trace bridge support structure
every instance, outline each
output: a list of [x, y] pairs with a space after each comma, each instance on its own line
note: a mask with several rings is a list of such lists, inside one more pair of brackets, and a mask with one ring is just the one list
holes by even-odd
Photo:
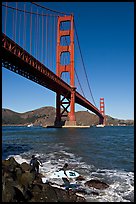
[[[56, 95], [56, 122], [58, 125], [61, 121], [61, 118], [65, 116], [66, 116], [65, 113], [66, 111], [68, 115], [68, 120], [65, 125], [69, 125], [73, 126], [76, 125], [75, 112], [75, 92], [76, 88], [74, 85], [74, 22], [73, 15], [69, 15], [71, 16], [58, 16], [57, 33], [57, 40], [56, 59], [56, 75], [60, 77], [61, 78], [63, 72], [68, 72], [70, 75], [70, 84], [71, 90], [70, 99], [67, 98], [67, 93], [61, 100], [61, 90], [58, 91]], [[62, 64], [61, 59], [61, 57], [64, 52], [68, 52], [69, 54], [70, 60], [69, 58], [70, 63], [68, 64]], [[65, 36], [69, 36], [69, 44], [64, 46], [61, 42], [62, 37], [67, 37]], [[61, 29], [63, 28], [62, 25], [66, 22], [68, 22], [70, 28], [65, 30]], [[70, 108], [70, 112], [68, 112], [68, 108]]]
[[105, 121], [106, 123], [105, 119], [106, 121], [105, 112], [104, 98], [100, 98], [100, 110], [101, 114], [105, 117], [104, 118], [100, 117], [99, 120], [99, 124], [105, 125]]

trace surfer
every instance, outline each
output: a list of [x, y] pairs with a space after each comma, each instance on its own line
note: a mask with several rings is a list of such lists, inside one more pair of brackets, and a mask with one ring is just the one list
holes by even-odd
[[70, 184], [69, 179], [66, 173], [66, 172], [68, 165], [66, 162], [63, 167], [64, 168], [59, 169], [65, 172], [64, 173], [66, 176], [66, 178], [62, 177], [62, 179], [64, 183], [66, 190], [70, 190], [69, 189]]
[[34, 173], [35, 171], [37, 175], [39, 172], [39, 165], [41, 165], [42, 167], [42, 163], [37, 157], [36, 159], [35, 155], [32, 155], [32, 158], [30, 162], [31, 169], [30, 172], [34, 171]]
[[63, 167], [64, 168], [62, 168], [59, 170], [63, 170], [65, 175], [66, 175], [66, 176], [68, 180], [68, 177], [66, 173], [66, 172], [68, 165], [66, 162]]
[[[68, 178], [68, 175], [66, 174], [66, 170], [67, 170], [68, 164], [66, 163], [64, 164], [63, 168], [61, 168], [60, 170], [63, 170], [65, 175], [66, 175], [66, 178], [62, 177], [63, 182], [66, 184], [66, 183], [69, 183], [70, 185], [69, 178]], [[65, 182], [66, 182], [66, 183]], [[69, 188], [68, 189], [69, 189]]]

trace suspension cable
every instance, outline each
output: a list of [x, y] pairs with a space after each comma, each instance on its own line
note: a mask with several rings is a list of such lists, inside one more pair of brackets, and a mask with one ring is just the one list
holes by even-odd
[[29, 3], [31, 3], [46, 10], [53, 12], [58, 13], [65, 15], [72, 15], [67, 13], [57, 11], [55, 10], [50, 9], [44, 6], [42, 6], [36, 3], [32, 2]]
[[78, 35], [76, 30], [75, 21], [74, 23], [75, 29], [76, 33], [75, 31], [76, 35], [78, 44], [81, 57], [81, 58], [83, 65], [83, 69], [84, 67], [85, 74], [87, 81], [90, 93], [94, 103], [96, 107], [97, 107], [94, 100], [90, 86], [87, 75], [84, 62], [83, 60], [83, 56], [82, 55], [80, 46], [79, 41]]
[[39, 26], [38, 19], [38, 9], [37, 7], [37, 11], [36, 22], [36, 57], [38, 60], [38, 51], [39, 37], [39, 29], [38, 24]]
[[[46, 51], [45, 51], [46, 59], [47, 59], [45, 62], [45, 63], [47, 63], [47, 66], [48, 66], [48, 41], [47, 41], [47, 37], [49, 37], [47, 36], [48, 35], [48, 16], [46, 16]], [[46, 62], [47, 61], [47, 62]]]
[[[42, 17], [42, 34], [41, 47], [42, 48], [41, 55], [41, 60], [43, 64], [43, 51], [44, 53], [43, 48], [43, 42], [44, 30], [44, 26], [43, 15]], [[43, 14], [43, 10], [42, 13]]]
[[14, 30], [14, 11], [13, 14], [13, 18], [12, 23], [13, 21], [12, 27], [13, 25], [12, 32], [13, 34], [12, 37], [15, 42], [14, 37], [15, 37]]
[[[37, 15], [38, 14], [34, 12], [26, 11], [25, 11], [21, 9], [17, 8], [17, 9], [14, 7], [13, 7], [6, 5], [2, 4], [3, 7], [6, 7], [13, 10], [17, 10], [21, 12], [26, 13]], [[38, 15], [40, 16], [44, 15], [43, 16], [58, 17], [58, 15], [52, 14], [41, 14], [39, 13]]]
[[77, 74], [76, 69], [75, 68], [75, 73], [80, 87], [83, 95], [85, 99], [85, 95], [81, 85]]
[[[78, 44], [81, 57], [81, 58], [83, 65], [83, 69], [84, 67], [85, 74], [87, 81], [90, 93], [92, 97], [93, 101], [95, 105], [96, 106], [92, 93], [88, 79], [84, 63], [83, 58], [81, 51], [80, 45], [79, 42], [78, 35], [76, 30], [75, 21], [74, 23], [75, 29], [76, 33], [75, 31], [76, 35]], [[16, 10], [16, 15], [17, 13], [17, 11], [21, 11], [21, 12], [33, 14], [37, 15], [38, 18], [38, 15], [43, 16], [51, 16], [55, 17], [57, 16], [49, 14], [45, 14], [41, 13], [43, 14], [32, 12], [32, 11], [30, 12], [25, 10], [25, 7], [24, 10], [18, 9], [16, 5], [16, 8], [10, 6], [4, 5], [3, 4], [1, 5], [6, 7], [9, 8]], [[36, 3], [32, 2], [29, 2], [37, 6], [52, 12], [59, 13], [65, 15], [70, 15], [70, 14], [62, 12], [61, 12], [54, 10], [48, 8], [40, 5]], [[85, 98], [85, 96], [83, 90], [79, 81], [79, 79], [77, 75], [76, 70], [75, 71], [78, 81], [79, 84], [82, 92]], [[25, 20], [25, 14], [24, 17], [24, 25], [25, 23], [26, 18]], [[67, 43], [66, 36], [65, 38], [65, 39]], [[24, 38], [26, 37], [25, 35]], [[25, 39], [24, 40], [25, 42]]]
[[[37, 38], [36, 33], [37, 33], [36, 28], [37, 24], [36, 26], [36, 17], [35, 15], [34, 22], [34, 34], [35, 40]], [[34, 55], [36, 59], [36, 43], [34, 43]]]
[[[6, 33], [7, 21], [7, 8], [6, 6], [6, 10], [5, 23], [5, 35]], [[6, 4], [7, 6], [7, 1]]]
[[16, 41], [16, 35], [17, 37], [16, 33], [17, 35], [16, 29], [17, 31], [17, 1], [16, 3], [16, 10], [15, 23], [15, 43]]
[[[30, 19], [30, 54], [32, 54], [32, 15], [31, 13]], [[31, 11], [32, 13], [32, 5], [31, 7]]]
[[[24, 33], [23, 38], [23, 49], [25, 49], [26, 41], [25, 42], [26, 38], [26, 20], [25, 16], [26, 18], [25, 13], [24, 11], [24, 30], [23, 35]], [[24, 10], [25, 12], [25, 7], [26, 5], [24, 3]]]
[[20, 32], [21, 28], [20, 30], [21, 24], [21, 14], [20, 12], [19, 19], [19, 46], [20, 44]]

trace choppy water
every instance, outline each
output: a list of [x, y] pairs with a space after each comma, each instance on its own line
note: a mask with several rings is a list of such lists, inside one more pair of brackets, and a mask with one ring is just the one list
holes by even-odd
[[[24, 127], [2, 127], [2, 159], [6, 159], [13, 154], [15, 158], [20, 164], [24, 161], [29, 162], [33, 153], [41, 159], [45, 168], [41, 168], [41, 173], [45, 174], [49, 178], [51, 173], [57, 170], [64, 165], [65, 162], [69, 163], [69, 168], [75, 170], [84, 177], [86, 181], [92, 179], [98, 179], [109, 184], [109, 188], [102, 190], [94, 190], [99, 193], [99, 196], [89, 194], [85, 196], [88, 202], [134, 202], [134, 127], [110, 127], [98, 128], [94, 127], [82, 129], [76, 128], [54, 128], [30, 127], [32, 128]], [[84, 185], [82, 181], [80, 185]], [[61, 181], [58, 181], [61, 185]]]

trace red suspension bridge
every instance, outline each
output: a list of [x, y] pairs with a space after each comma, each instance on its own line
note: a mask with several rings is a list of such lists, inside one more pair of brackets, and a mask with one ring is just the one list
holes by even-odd
[[[36, 3], [31, 2], [14, 2], [14, 6], [6, 2], [2, 4], [2, 20], [3, 24], [2, 27], [3, 31], [2, 36], [2, 66], [39, 84], [51, 90], [56, 93], [56, 125], [62, 124], [61, 123], [62, 118], [68, 116], [66, 124], [72, 126], [76, 125], [75, 110], [75, 103], [76, 103], [88, 109], [94, 113], [99, 117], [99, 124], [105, 124], [104, 98], [100, 98], [100, 110], [96, 107], [85, 68], [75, 24], [73, 14], [67, 14], [49, 9]], [[94, 105], [88, 100], [87, 100], [79, 79], [75, 66], [76, 63], [75, 56], [77, 57], [75, 46], [77, 44], [80, 57], [78, 56], [78, 66], [82, 65], [86, 80]], [[78, 93], [77, 89], [81, 90]], [[79, 62], [79, 58], [81, 62]]]

